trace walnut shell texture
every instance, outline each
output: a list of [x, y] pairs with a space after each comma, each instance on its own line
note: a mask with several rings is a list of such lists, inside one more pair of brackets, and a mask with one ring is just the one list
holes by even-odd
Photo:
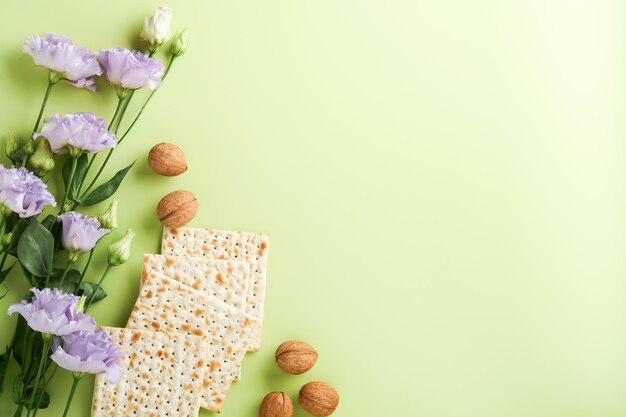
[[318, 355], [315, 349], [306, 342], [295, 340], [291, 340], [283, 343], [277, 348], [275, 355], [277, 365], [284, 371], [289, 374], [298, 375], [303, 373], [311, 369], [317, 361]]
[[160, 175], [167, 176], [176, 176], [185, 172], [188, 169], [185, 155], [179, 147], [173, 144], [164, 142], [156, 145], [150, 150], [148, 157], [149, 164], [153, 171]]
[[315, 382], [309, 382], [302, 387], [299, 394], [299, 402], [303, 409], [315, 417], [326, 417], [332, 414], [338, 406], [339, 400], [339, 395], [335, 388], [329, 384], [317, 381]]
[[194, 194], [188, 191], [183, 190], [179, 190], [170, 193], [161, 199], [157, 207], [157, 215], [162, 224], [171, 228], [177, 228], [185, 225], [193, 219], [198, 209], [198, 203]]
[[289, 396], [284, 392], [271, 392], [265, 396], [259, 410], [259, 417], [292, 417], [293, 413], [293, 405]]

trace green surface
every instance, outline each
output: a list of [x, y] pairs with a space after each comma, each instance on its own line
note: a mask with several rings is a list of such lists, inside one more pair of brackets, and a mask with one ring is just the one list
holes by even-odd
[[[112, 275], [106, 286], [113, 296], [93, 309], [99, 324], [123, 326], [137, 294], [142, 253], [158, 252], [161, 230], [154, 213], [159, 198], [181, 187], [197, 193], [201, 210], [191, 225], [271, 233], [270, 258], [262, 351], [245, 357], [242, 380], [234, 385], [223, 409], [222, 416], [254, 416], [265, 392], [283, 389], [295, 399], [300, 386], [311, 379], [332, 382], [342, 394], [337, 416], [522, 417], [615, 417], [626, 415], [626, 220], [624, 8], [618, 1], [546, 0], [479, 1], [359, 0], [173, 1], [175, 29], [189, 27], [192, 48], [178, 63], [132, 135], [120, 149], [110, 172], [139, 159], [120, 191], [123, 229], [131, 226], [137, 233], [134, 259]], [[0, 133], [28, 134], [45, 88], [45, 75], [20, 49], [26, 36], [47, 31], [63, 33], [91, 49], [134, 45], [144, 14], [151, 14], [156, 2], [115, 0], [91, 6], [74, 0], [40, 1], [3, 2], [0, 30]], [[107, 118], [113, 114], [115, 93], [103, 84], [103, 92], [95, 95], [63, 85], [54, 90], [47, 113], [90, 110]], [[317, 365], [304, 376], [286, 376], [273, 365], [274, 347], [289, 338], [305, 338], [321, 353]], [[145, 159], [151, 145], [164, 140], [178, 143], [188, 155], [190, 170], [179, 178], [163, 179], [151, 173]], [[51, 389], [54, 405], [37, 416], [60, 416], [71, 378], [60, 373]], [[70, 413], [71, 417], [89, 415], [92, 379], [85, 379]], [[11, 293], [0, 302], [2, 312], [27, 289], [15, 276], [8, 281]], [[0, 316], [0, 344], [8, 343], [15, 318]], [[13, 415], [8, 392], [0, 395], [0, 416]], [[295, 416], [306, 415], [297, 405]]]

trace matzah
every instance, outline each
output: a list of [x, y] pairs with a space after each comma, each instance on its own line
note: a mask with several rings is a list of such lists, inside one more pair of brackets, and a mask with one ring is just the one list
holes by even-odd
[[[162, 254], [167, 255], [195, 257], [199, 256], [221, 260], [236, 260], [250, 262], [251, 284], [248, 289], [246, 309], [247, 313], [262, 320], [263, 316], [266, 282], [266, 277], [269, 239], [268, 235], [243, 232], [236, 232], [184, 227], [176, 229], [164, 228], [162, 243]], [[257, 352], [260, 347], [260, 339], [251, 348]]]
[[208, 334], [207, 367], [202, 394], [201, 406], [218, 413], [233, 380], [237, 379], [241, 363], [250, 343], [258, 339], [259, 325], [258, 320], [223, 302], [156, 272], [149, 272], [141, 289], [139, 297], [128, 321], [127, 327], [131, 328], [150, 329], [201, 335]]
[[175, 334], [145, 330], [137, 330], [103, 327], [102, 329], [125, 353], [119, 361], [123, 376], [117, 384], [109, 383], [106, 374], [101, 374], [96, 377], [92, 410], [92, 417], [155, 417], [159, 416], [178, 417], [197, 417], [200, 404], [200, 394], [203, 378], [203, 367], [197, 365], [205, 359], [206, 343], [204, 339], [184, 334]]
[[144, 280], [149, 272], [153, 271], [161, 273], [184, 284], [199, 290], [245, 312], [247, 293], [250, 277], [250, 264], [242, 261], [216, 260], [200, 257], [153, 255], [144, 255], [142, 280]]

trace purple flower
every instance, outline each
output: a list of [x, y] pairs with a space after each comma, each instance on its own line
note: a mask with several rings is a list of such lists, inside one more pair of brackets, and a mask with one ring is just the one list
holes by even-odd
[[31, 56], [36, 64], [55, 72], [59, 73], [61, 77], [77, 88], [86, 88], [95, 92], [95, 82], [92, 77], [103, 73], [95, 57], [95, 54], [82, 47], [73, 44], [71, 40], [63, 36], [47, 33], [40, 36], [29, 36], [24, 43], [23, 50]]
[[32, 329], [41, 333], [59, 336], [64, 336], [79, 331], [90, 331], [95, 329], [95, 321], [91, 316], [77, 311], [76, 308], [80, 298], [74, 295], [63, 293], [56, 289], [44, 288], [42, 291], [32, 287], [30, 291], [35, 295], [30, 302], [24, 300], [9, 307], [8, 314], [11, 315], [16, 312], [22, 315]]
[[63, 153], [67, 151], [67, 147], [71, 147], [92, 153], [96, 153], [116, 146], [116, 136], [108, 130], [105, 120], [97, 117], [92, 113], [88, 112], [72, 113], [61, 116], [57, 114], [45, 119], [40, 133], [33, 134], [33, 139], [43, 136], [47, 139], [53, 152], [58, 153]]
[[138, 51], [133, 51], [123, 48], [114, 48], [107, 50], [101, 50], [98, 55], [98, 59], [104, 68], [107, 80], [112, 84], [127, 89], [138, 89], [148, 85], [150, 89], [155, 89], [160, 85], [162, 77], [164, 73], [164, 66], [157, 60], [153, 59]]
[[120, 380], [122, 373], [121, 369], [118, 363], [119, 358], [125, 354], [114, 344], [113, 344], [107, 334], [101, 330], [96, 330], [91, 332], [81, 331], [59, 338], [55, 338], [53, 342], [51, 359], [61, 367], [69, 371], [82, 374], [87, 373], [96, 374], [107, 373], [109, 382], [116, 383]]
[[0, 204], [3, 205], [11, 211], [16, 213], [23, 218], [29, 217], [41, 213], [44, 207], [48, 205], [55, 207], [56, 203], [53, 197], [42, 180], [31, 172], [24, 168], [6, 168], [0, 164]]
[[61, 241], [64, 248], [71, 254], [69, 255], [87, 252], [94, 248], [98, 240], [110, 231], [109, 229], [100, 228], [100, 223], [96, 218], [88, 217], [76, 212], [71, 211], [61, 215], [57, 218], [62, 222], [62, 232]]

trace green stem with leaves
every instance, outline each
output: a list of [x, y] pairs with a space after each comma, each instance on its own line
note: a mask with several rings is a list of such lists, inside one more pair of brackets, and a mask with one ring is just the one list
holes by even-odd
[[[43, 334], [43, 343], [42, 352], [36, 378], [35, 379], [35, 383], [30, 402], [29, 409], [27, 416], [30, 416], [31, 411], [34, 409], [35, 401], [35, 397], [37, 397], [37, 392], [39, 387], [39, 383], [43, 373], [43, 370], [47, 361], [49, 351], [52, 339], [52, 336], [47, 334]], [[41, 394], [37, 402], [41, 401]]]
[[[151, 92], [135, 117], [129, 126], [119, 139], [118, 138], [117, 145], [119, 145], [125, 139], [137, 122], [142, 113], [158, 89], [158, 88]], [[109, 151], [105, 160], [94, 178], [81, 197], [82, 198], [87, 195], [87, 192], [91, 189], [98, 179], [110, 159], [115, 148]], [[176, 57], [172, 55], [162, 77], [161, 82], [163, 82], [169, 72]], [[129, 95], [128, 102], [135, 92], [134, 89]], [[128, 104], [127, 102], [122, 112], [125, 113]], [[114, 132], [115, 134], [119, 128], [119, 122]]]
[[[124, 133], [118, 141], [118, 144], [121, 143], [135, 125], [142, 113], [153, 96], [159, 89], [154, 89], [150, 94], [140, 109], [138, 113]], [[171, 68], [176, 57], [175, 56], [171, 56], [161, 81], [162, 82], [164, 81]]]
[[[117, 120], [124, 101], [124, 97], [119, 97], [117, 105], [113, 116], [107, 128], [109, 130], [111, 130]], [[91, 158], [84, 175], [78, 187], [79, 193], [83, 186], [87, 175], [94, 163], [98, 155], [96, 152]]]
[[[111, 157], [113, 152], [115, 148], [111, 148], [108, 152], [106, 157], [96, 174], [80, 198], [84, 198], [95, 184], [102, 173]], [[126, 98], [120, 98], [120, 102], [124, 101], [123, 102], [119, 115], [118, 119], [113, 130], [113, 133], [117, 133], [118, 129], [128, 107], [128, 105], [135, 91], [131, 91]], [[95, 154], [90, 163], [87, 172], [88, 172], [90, 167], [95, 159]], [[119, 144], [119, 141], [116, 143]]]

